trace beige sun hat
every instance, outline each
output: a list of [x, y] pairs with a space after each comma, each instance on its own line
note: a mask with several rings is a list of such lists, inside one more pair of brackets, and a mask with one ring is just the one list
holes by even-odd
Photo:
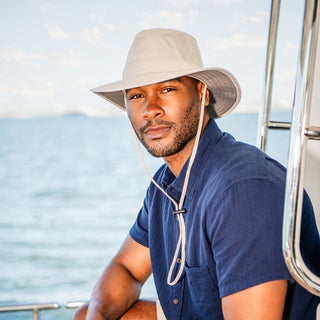
[[122, 80], [108, 84], [92, 89], [93, 92], [99, 95], [118, 107], [125, 110], [125, 106], [123, 90], [134, 88], [165, 81], [183, 76], [189, 76], [205, 83], [212, 94], [214, 98], [213, 111], [213, 117], [217, 118], [225, 115], [230, 112], [236, 107], [240, 100], [241, 92], [240, 86], [234, 76], [226, 70], [219, 68], [204, 68], [196, 40], [190, 35], [184, 32], [176, 30], [160, 28], [156, 28], [143, 31], [137, 34], [129, 51], [123, 74]]

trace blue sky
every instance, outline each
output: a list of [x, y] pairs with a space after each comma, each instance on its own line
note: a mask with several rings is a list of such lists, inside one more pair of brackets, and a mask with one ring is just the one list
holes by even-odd
[[[271, 1], [243, 0], [137, 0], [133, 1], [79, 0], [0, 0], [0, 117], [25, 117], [57, 115], [69, 112], [80, 112], [94, 116], [101, 116], [119, 114], [118, 110], [102, 99], [90, 92], [90, 88], [120, 79], [128, 50], [135, 34], [145, 28], [160, 27], [176, 28], [192, 34], [197, 39], [205, 67], [225, 67], [236, 76], [242, 88], [243, 94], [238, 111], [245, 112], [258, 111], [261, 104], [266, 52], [267, 34]], [[303, 14], [301, 0], [282, 0], [281, 19], [279, 30], [273, 105], [275, 110], [288, 109], [292, 103], [298, 49], [301, 35], [300, 31]]]

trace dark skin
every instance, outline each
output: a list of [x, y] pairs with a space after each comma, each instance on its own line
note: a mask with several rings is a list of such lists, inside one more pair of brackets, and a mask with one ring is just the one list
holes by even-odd
[[[192, 113], [191, 119], [199, 112], [203, 91], [203, 84], [188, 77], [183, 77], [173, 80], [132, 89], [126, 91], [127, 109], [129, 118], [140, 139], [149, 148], [164, 160], [176, 177], [191, 154], [194, 143], [195, 137], [190, 138], [187, 142], [179, 138], [179, 132], [183, 132], [182, 137], [186, 136], [184, 130], [185, 114], [191, 107], [196, 108], [196, 113]], [[154, 302], [138, 300], [141, 288], [152, 272], [149, 249], [139, 244], [128, 236], [118, 253], [106, 268], [96, 285], [89, 304], [82, 307], [74, 315], [73, 320], [86, 319], [86, 320], [119, 319], [156, 319], [156, 308]], [[287, 288], [287, 280], [278, 280], [261, 284], [222, 298], [222, 306], [224, 318], [230, 320], [281, 320], [284, 306]], [[172, 148], [173, 145], [178, 145], [177, 141], [186, 143], [181, 150], [177, 147], [175, 152]], [[209, 116], [205, 112], [203, 131], [209, 120]], [[205, 91], [205, 103], [209, 104], [209, 92]]]

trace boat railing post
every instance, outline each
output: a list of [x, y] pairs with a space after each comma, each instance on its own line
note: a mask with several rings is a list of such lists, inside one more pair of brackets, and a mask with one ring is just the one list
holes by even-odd
[[53, 302], [55, 303], [42, 303], [36, 304], [38, 303], [30, 304], [8, 305], [4, 306], [0, 306], [0, 313], [5, 312], [17, 312], [28, 311], [32, 311], [33, 315], [33, 320], [39, 320], [39, 311], [42, 310], [46, 310], [59, 309], [60, 307], [59, 303]]
[[34, 309], [33, 312], [33, 318], [34, 320], [38, 320], [39, 318], [39, 316], [38, 309]]
[[285, 261], [290, 272], [298, 283], [313, 294], [320, 296], [320, 278], [307, 267], [302, 257], [300, 246], [301, 220], [302, 216], [303, 188], [306, 146], [307, 139], [319, 139], [319, 128], [313, 127], [309, 127], [309, 114], [311, 105], [312, 85], [314, 74], [319, 24], [319, 13], [318, 0], [306, 0], [304, 16], [302, 36], [299, 55], [296, 79], [291, 131], [286, 186], [284, 211], [283, 226], [283, 236], [282, 245]]
[[71, 302], [67, 302], [66, 307], [66, 308], [71, 309], [78, 308], [80, 307], [88, 301], [69, 301]]
[[257, 147], [264, 151], [265, 151], [269, 124], [271, 106], [273, 83], [274, 67], [276, 50], [276, 46], [278, 30], [278, 26], [280, 7], [281, 0], [272, 0], [270, 16], [269, 25], [269, 31], [267, 48], [266, 63], [264, 83], [263, 102], [260, 109], [259, 116], [257, 142]]

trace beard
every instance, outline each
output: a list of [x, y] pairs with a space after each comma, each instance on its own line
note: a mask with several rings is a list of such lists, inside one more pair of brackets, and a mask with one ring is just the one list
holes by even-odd
[[[143, 128], [138, 129], [134, 129], [140, 141], [151, 155], [155, 157], [167, 157], [175, 154], [183, 150], [188, 143], [196, 136], [197, 132], [200, 115], [199, 109], [197, 103], [194, 101], [192, 101], [186, 110], [182, 117], [180, 125], [173, 122], [164, 121], [160, 119], [150, 120], [147, 123]], [[173, 141], [166, 144], [162, 143], [161, 138], [151, 140], [154, 142], [149, 144], [145, 141], [143, 131], [152, 125], [165, 125], [170, 126], [174, 134]]]

